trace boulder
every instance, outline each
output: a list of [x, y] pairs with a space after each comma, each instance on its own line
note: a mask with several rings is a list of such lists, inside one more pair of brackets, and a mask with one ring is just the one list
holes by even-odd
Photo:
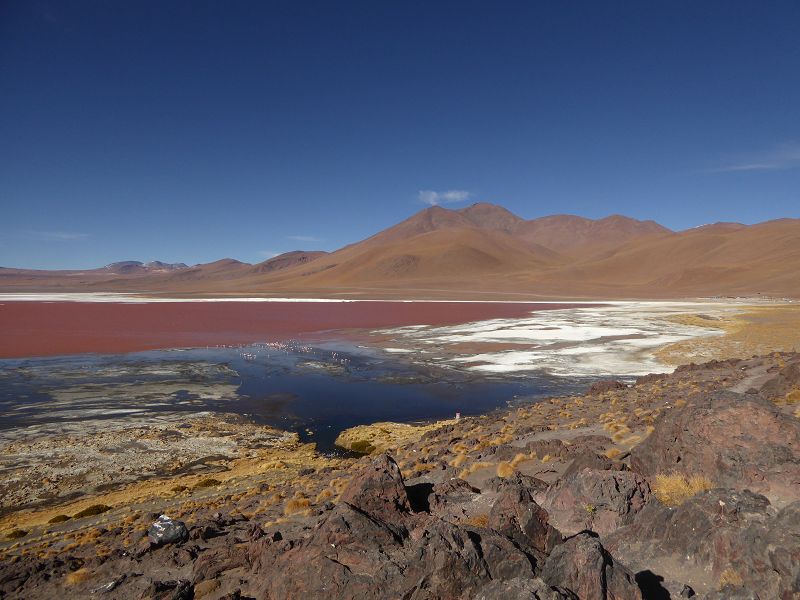
[[548, 585], [538, 578], [533, 579], [515, 578], [508, 580], [495, 580], [481, 590], [475, 600], [579, 600], [577, 595], [563, 588], [554, 588]]
[[567, 475], [547, 491], [541, 501], [542, 507], [550, 514], [550, 522], [564, 534], [571, 535], [587, 529], [602, 535], [608, 534], [621, 527], [630, 524], [650, 499], [650, 487], [641, 475], [630, 472], [584, 469]]
[[468, 516], [469, 510], [473, 504], [473, 500], [480, 494], [479, 490], [473, 487], [467, 481], [457, 478], [453, 478], [433, 485], [432, 490], [427, 499], [429, 511], [433, 514], [448, 520], [464, 519]]
[[551, 551], [562, 539], [561, 533], [550, 524], [548, 513], [534, 501], [528, 489], [521, 485], [509, 485], [502, 488], [489, 514], [488, 527], [502, 534], [515, 542], [518, 546], [531, 555], [540, 559]]
[[607, 457], [590, 450], [585, 450], [576, 454], [573, 460], [561, 476], [565, 479], [584, 469], [588, 468], [600, 471], [607, 470], [616, 470], [619, 465]]
[[580, 533], [555, 548], [545, 562], [540, 576], [545, 583], [551, 586], [567, 588], [573, 592], [582, 600], [642, 600], [642, 594], [633, 574], [623, 565], [616, 563], [597, 538], [587, 533]]
[[800, 390], [800, 362], [793, 362], [780, 369], [777, 374], [765, 382], [758, 391], [761, 396], [769, 400], [781, 400], [785, 399], [786, 395], [795, 390]]
[[487, 479], [482, 488], [482, 491], [487, 491], [498, 492], [508, 486], [521, 486], [527, 489], [532, 496], [548, 490], [549, 485], [541, 479], [523, 474], [517, 471], [511, 476], [506, 478], [498, 477], [494, 477]]
[[416, 517], [417, 525], [406, 535], [398, 535], [396, 530], [347, 504], [339, 504], [310, 536], [296, 547], [277, 556], [270, 569], [264, 572], [262, 583], [268, 599], [274, 600], [298, 597], [351, 599], [408, 598], [474, 598], [481, 588], [493, 580], [517, 577], [533, 578], [533, 567], [528, 557], [509, 540], [493, 531], [464, 528], [430, 517]]
[[789, 598], [800, 587], [800, 501], [791, 504], [776, 512], [766, 497], [751, 492], [726, 489], [715, 489], [701, 493], [675, 508], [668, 508], [656, 501], [651, 502], [639, 514], [632, 525], [618, 530], [604, 539], [605, 546], [617, 556], [638, 569], [648, 569], [664, 577], [667, 587], [676, 595], [687, 582], [692, 588], [717, 587], [724, 571], [741, 580], [746, 590], [757, 590], [761, 598]]
[[411, 512], [411, 507], [401, 472], [395, 461], [387, 454], [382, 454], [375, 458], [370, 465], [353, 478], [342, 494], [340, 500], [374, 517], [394, 520]]
[[147, 535], [150, 542], [156, 546], [184, 542], [189, 539], [189, 533], [185, 524], [181, 521], [172, 519], [165, 515], [161, 515], [156, 520], [148, 529]]
[[661, 415], [655, 423], [655, 430], [640, 444], [633, 449], [631, 455], [631, 468], [649, 478], [662, 474], [675, 472], [687, 475], [701, 474], [709, 478], [715, 486], [741, 490], [748, 489], [764, 494], [776, 505], [784, 505], [800, 498], [800, 420], [779, 411], [772, 403], [757, 396], [720, 392], [693, 400], [684, 407], [670, 410]]

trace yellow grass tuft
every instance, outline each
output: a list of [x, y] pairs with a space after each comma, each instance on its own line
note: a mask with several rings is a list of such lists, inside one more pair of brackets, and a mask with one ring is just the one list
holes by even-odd
[[785, 400], [785, 404], [789, 405], [800, 404], [800, 389], [794, 389], [786, 395]]
[[546, 463], [550, 461], [552, 458], [549, 454], [545, 454], [541, 459], [542, 464], [543, 463]]
[[317, 503], [321, 503], [326, 501], [333, 497], [333, 492], [329, 489], [326, 488], [319, 493], [316, 497], [315, 502]]
[[622, 454], [622, 451], [618, 448], [609, 448], [605, 453], [605, 454], [608, 458], [612, 459], [616, 458]]
[[517, 453], [511, 462], [511, 465], [516, 468], [520, 463], [529, 460], [531, 460], [531, 456], [527, 454], [523, 453]]
[[466, 519], [463, 523], [476, 527], [487, 527], [489, 518], [487, 514], [478, 514], [473, 516]]
[[310, 500], [306, 498], [292, 498], [285, 503], [284, 510], [284, 515], [290, 515], [305, 511], [307, 509], [310, 507]]
[[667, 506], [679, 506], [692, 497], [701, 492], [712, 488], [713, 484], [709, 478], [703, 475], [698, 475], [686, 476], [682, 474], [674, 473], [670, 474], [657, 474], [652, 490], [655, 495], [661, 502]]
[[436, 468], [436, 465], [433, 463], [426, 463], [421, 461], [416, 463], [412, 467], [412, 472], [417, 473], [428, 472]]
[[485, 462], [475, 462], [468, 467], [464, 469], [459, 473], [458, 477], [461, 479], [465, 479], [478, 470], [482, 468], [487, 468], [493, 466], [493, 463]]
[[516, 467], [509, 462], [503, 461], [497, 465], [496, 473], [498, 477], [505, 478], [511, 477], [516, 471]]
[[739, 573], [730, 568], [726, 568], [720, 575], [718, 585], [718, 589], [722, 590], [721, 589], [729, 585], [734, 587], [738, 587], [743, 584], [743, 580]]
[[622, 441], [622, 444], [628, 446], [632, 446], [639, 443], [641, 441], [642, 437], [639, 435], [632, 435]]
[[467, 459], [466, 453], [459, 453], [450, 463], [451, 466], [457, 468], [462, 466]]
[[65, 579], [67, 585], [74, 585], [82, 583], [90, 579], [91, 578], [91, 574], [86, 568], [82, 568], [68, 574]]

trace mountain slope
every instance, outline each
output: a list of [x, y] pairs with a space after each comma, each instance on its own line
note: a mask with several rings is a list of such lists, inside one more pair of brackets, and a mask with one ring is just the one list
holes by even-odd
[[188, 267], [182, 265], [119, 263], [119, 268], [84, 271], [31, 271], [0, 268], [0, 290], [121, 291], [303, 295], [383, 295], [395, 297], [571, 297], [600, 298], [744, 295], [800, 296], [800, 219], [782, 219], [750, 226], [737, 223], [715, 223], [676, 233], [652, 221], [641, 221], [617, 215], [596, 220], [570, 215], [557, 215], [525, 221], [500, 206], [482, 203], [456, 210], [433, 206], [368, 238], [331, 253], [295, 251], [252, 265], [229, 259]]

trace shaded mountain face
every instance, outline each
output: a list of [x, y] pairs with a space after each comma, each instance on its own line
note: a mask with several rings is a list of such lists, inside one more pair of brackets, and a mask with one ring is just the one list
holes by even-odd
[[642, 221], [618, 215], [595, 220], [573, 215], [554, 215], [526, 221], [500, 206], [482, 203], [455, 210], [436, 206], [425, 209], [396, 225], [332, 253], [313, 251], [294, 251], [251, 265], [230, 259], [190, 267], [157, 263], [116, 263], [104, 269], [84, 272], [29, 271], [10, 269], [0, 270], [0, 290], [41, 289], [115, 291], [128, 289], [190, 293], [252, 293], [289, 295], [426, 297], [525, 298], [537, 297], [582, 298], [642, 298], [726, 295], [800, 296], [800, 219], [782, 219], [750, 226], [737, 223], [715, 223], [676, 233], [652, 221]]
[[291, 251], [271, 258], [255, 265], [251, 270], [252, 274], [267, 273], [271, 273], [303, 264], [307, 264], [329, 253], [322, 251]]
[[160, 261], [153, 261], [145, 263], [138, 261], [120, 261], [105, 266], [104, 269], [109, 272], [117, 274], [138, 274], [172, 271], [189, 268], [185, 263], [167, 263]]

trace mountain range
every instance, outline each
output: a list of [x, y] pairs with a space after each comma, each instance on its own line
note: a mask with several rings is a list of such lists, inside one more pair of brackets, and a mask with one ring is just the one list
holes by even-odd
[[0, 268], [0, 291], [127, 291], [188, 294], [250, 294], [343, 297], [452, 298], [654, 298], [712, 296], [800, 296], [800, 219], [780, 219], [757, 224], [717, 223], [677, 232], [651, 221], [643, 221], [617, 215], [595, 220], [573, 215], [553, 215], [525, 221], [497, 204], [480, 203], [454, 210], [434, 205], [364, 240], [330, 253], [319, 251], [293, 251], [254, 265], [228, 259], [189, 267], [183, 264], [120, 262], [98, 269], [79, 271], [49, 271]]

